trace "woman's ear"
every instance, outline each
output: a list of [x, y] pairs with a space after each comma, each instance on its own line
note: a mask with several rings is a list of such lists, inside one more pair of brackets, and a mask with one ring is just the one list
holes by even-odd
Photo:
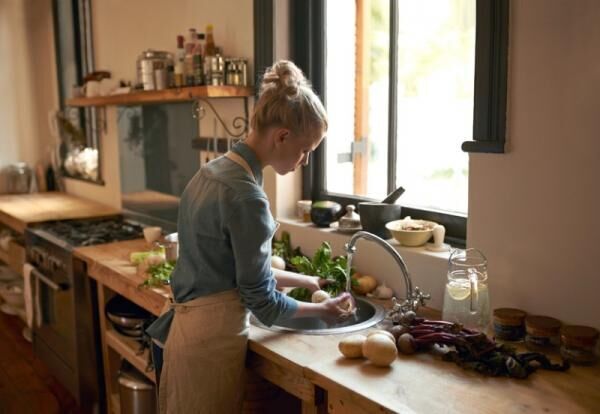
[[274, 132], [274, 142], [276, 146], [283, 144], [290, 136], [291, 132], [289, 129], [285, 128], [277, 128]]

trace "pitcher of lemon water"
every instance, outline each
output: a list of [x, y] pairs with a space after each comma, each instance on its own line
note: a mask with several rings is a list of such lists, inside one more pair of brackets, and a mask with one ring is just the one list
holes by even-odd
[[487, 260], [481, 251], [472, 248], [465, 250], [456, 249], [452, 252], [449, 259], [448, 271], [443, 304], [443, 320], [461, 323], [466, 327], [475, 329], [485, 332], [489, 329], [490, 319], [490, 309], [488, 283]]

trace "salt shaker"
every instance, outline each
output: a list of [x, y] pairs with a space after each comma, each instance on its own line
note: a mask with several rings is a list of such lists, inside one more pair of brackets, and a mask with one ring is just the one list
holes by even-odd
[[444, 243], [445, 231], [445, 227], [442, 225], [436, 224], [432, 230], [433, 240], [434, 238], [434, 243], [429, 243], [425, 246], [428, 250], [436, 252], [442, 252], [450, 250], [450, 246]]

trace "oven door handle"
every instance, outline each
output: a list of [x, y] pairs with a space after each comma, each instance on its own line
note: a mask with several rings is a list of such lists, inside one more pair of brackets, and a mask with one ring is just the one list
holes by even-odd
[[55, 291], [59, 291], [64, 290], [63, 286], [60, 285], [51, 280], [36, 269], [32, 269], [32, 273], [42, 282], [53, 290]]

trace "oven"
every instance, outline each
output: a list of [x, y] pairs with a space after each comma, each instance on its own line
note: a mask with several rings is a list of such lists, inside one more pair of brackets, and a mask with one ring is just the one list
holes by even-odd
[[85, 246], [143, 237], [143, 227], [137, 223], [125, 221], [122, 217], [73, 220], [46, 223], [26, 229], [25, 238], [27, 261], [33, 266], [32, 275], [34, 320], [32, 332], [34, 352], [48, 367], [51, 373], [72, 393], [84, 413], [106, 412], [99, 323], [97, 291], [95, 282], [88, 278], [85, 262], [74, 257], [73, 249], [78, 246]]
[[100, 340], [98, 331], [97, 298], [93, 285], [87, 279], [84, 263], [74, 259], [70, 248], [59, 240], [49, 235], [34, 229], [27, 229], [25, 235], [28, 262], [32, 265], [31, 280], [33, 287], [34, 326], [32, 330], [34, 352], [48, 367], [50, 371], [70, 392], [74, 396], [83, 412], [95, 413], [104, 411], [102, 371], [102, 360], [99, 351]]

